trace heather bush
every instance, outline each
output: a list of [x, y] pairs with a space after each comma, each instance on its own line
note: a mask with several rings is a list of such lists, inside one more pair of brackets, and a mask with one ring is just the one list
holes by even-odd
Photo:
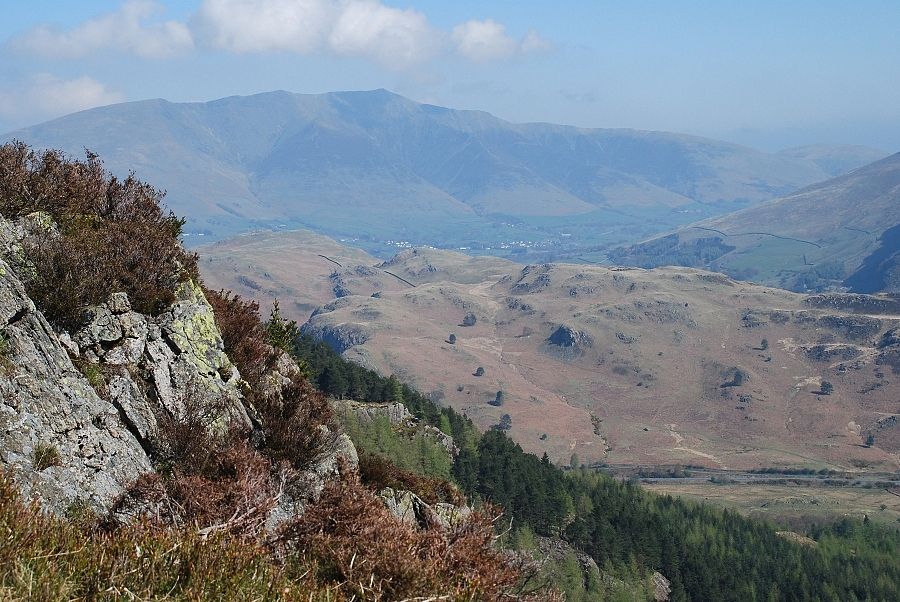
[[314, 388], [305, 377], [294, 375], [279, 391], [255, 396], [255, 402], [262, 434], [261, 451], [274, 462], [288, 462], [293, 468], [302, 469], [321, 458], [323, 454], [333, 448], [336, 430], [332, 420], [332, 411], [324, 395]]
[[179, 240], [184, 221], [162, 207], [162, 192], [130, 175], [121, 180], [107, 172], [96, 155], [88, 152], [84, 161], [69, 159], [58, 151], [35, 152], [22, 142], [0, 145], [0, 214], [11, 220], [38, 212], [49, 216], [53, 223], [38, 223], [23, 243], [24, 259], [32, 266], [25, 283], [29, 294], [50, 320], [71, 329], [79, 325], [82, 307], [105, 301], [112, 292], [127, 292], [134, 308], [149, 315], [159, 312], [174, 301], [178, 283], [197, 276], [196, 256], [183, 250]]
[[380, 499], [351, 476], [347, 475], [342, 480], [328, 485], [319, 501], [306, 509], [305, 513], [282, 529], [278, 540], [291, 553], [317, 568], [315, 577], [323, 583], [337, 587], [343, 594], [354, 599], [379, 600], [433, 599], [495, 601], [512, 599], [527, 600], [559, 600], [555, 592], [526, 593], [528, 586], [526, 566], [518, 564], [494, 545], [494, 520], [498, 517], [488, 508], [474, 512], [468, 520], [449, 530], [433, 527], [422, 529], [399, 521], [385, 507]]
[[282, 319], [276, 305], [268, 322], [264, 323], [260, 320], [258, 303], [228, 292], [204, 290], [213, 309], [217, 326], [220, 330], [226, 352], [250, 387], [245, 393], [255, 409], [259, 428], [260, 450], [274, 462], [286, 461], [295, 468], [302, 469], [319, 459], [334, 444], [334, 428], [332, 411], [324, 395], [312, 386], [299, 365], [290, 375], [281, 375], [288, 380], [277, 386], [267, 386], [263, 378], [277, 366], [279, 358], [287, 354], [281, 347], [287, 346], [286, 339], [296, 334], [296, 324]]
[[223, 339], [225, 351], [240, 372], [243, 379], [253, 388], [259, 385], [264, 374], [273, 367], [277, 356], [276, 350], [266, 343], [266, 333], [259, 316], [259, 306], [257, 302], [248, 300], [224, 290], [216, 291], [204, 289], [204, 293], [214, 312], [215, 320]]
[[389, 487], [398, 490], [407, 490], [413, 492], [427, 503], [432, 504], [440, 502], [447, 502], [456, 505], [462, 505], [466, 503], [465, 497], [454, 484], [444, 479], [429, 477], [399, 468], [391, 461], [377, 454], [361, 452], [359, 456], [359, 470], [361, 482], [366, 486], [376, 491]]

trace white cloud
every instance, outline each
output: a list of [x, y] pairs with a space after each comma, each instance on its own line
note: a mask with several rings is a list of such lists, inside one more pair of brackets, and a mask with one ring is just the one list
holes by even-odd
[[457, 52], [462, 56], [475, 62], [485, 62], [509, 58], [515, 55], [550, 49], [550, 44], [542, 38], [534, 30], [530, 30], [519, 42], [507, 34], [505, 26], [490, 19], [482, 20], [471, 20], [454, 27], [451, 36]]
[[20, 121], [46, 119], [94, 107], [121, 102], [124, 97], [96, 80], [86, 76], [70, 79], [62, 79], [46, 73], [36, 75], [18, 85], [5, 86], [0, 93], [0, 114]]
[[85, 22], [70, 30], [63, 31], [47, 26], [41, 26], [27, 32], [13, 41], [14, 47], [46, 56], [58, 58], [73, 58], [108, 49], [128, 52], [147, 58], [165, 58], [180, 54], [193, 48], [193, 38], [187, 24], [177, 21], [159, 21], [153, 19], [164, 9], [154, 0], [128, 0], [116, 11]]
[[531, 29], [526, 34], [521, 41], [519, 45], [520, 52], [525, 53], [549, 51], [553, 48], [552, 43], [539, 35], [537, 31]]
[[436, 49], [435, 39], [439, 37], [422, 14], [412, 9], [402, 10], [386, 6], [376, 0], [205, 0], [194, 20], [195, 24], [206, 40], [216, 47], [239, 53], [281, 51], [305, 54], [327, 51], [340, 55], [367, 57], [389, 68], [401, 69], [417, 64], [431, 57]]
[[283, 51], [305, 54], [319, 50], [327, 38], [336, 17], [334, 3], [321, 0], [205, 0], [195, 18], [195, 23], [209, 43], [216, 47], [236, 53]]
[[328, 53], [339, 56], [363, 57], [390, 69], [401, 70], [417, 66], [439, 55], [456, 54], [471, 61], [484, 62], [549, 48], [549, 44], [532, 30], [519, 40], [508, 35], [504, 25], [490, 19], [462, 23], [449, 32], [434, 27], [423, 13], [411, 8], [401, 9], [386, 5], [382, 0], [204, 0], [188, 22], [160, 19], [164, 8], [158, 0], [128, 0], [114, 11], [64, 31], [46, 25], [35, 28], [11, 41], [15, 48], [54, 58], [78, 57], [103, 50], [126, 52], [149, 58], [171, 57], [192, 50], [196, 44], [235, 53], [260, 53], [281, 52], [301, 54]]
[[329, 44], [332, 50], [338, 54], [374, 57], [380, 63], [397, 68], [402, 68], [414, 65], [430, 58], [437, 49], [439, 34], [431, 28], [424, 15], [411, 9], [401, 10], [385, 6], [374, 0], [346, 2], [329, 38]]

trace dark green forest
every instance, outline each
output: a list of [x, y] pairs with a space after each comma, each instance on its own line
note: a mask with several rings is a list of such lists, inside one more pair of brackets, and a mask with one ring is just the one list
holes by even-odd
[[293, 350], [321, 391], [337, 397], [350, 396], [360, 401], [401, 401], [417, 418], [454, 436], [460, 448], [451, 477], [473, 501], [486, 500], [502, 506], [515, 525], [526, 526], [539, 535], [558, 536], [589, 555], [610, 575], [631, 575], [658, 570], [672, 582], [672, 600], [815, 600], [840, 601], [869, 600], [890, 601], [900, 599], [900, 530], [848, 519], [835, 524], [813, 527], [807, 534], [816, 544], [804, 545], [777, 535], [775, 526], [725, 510], [646, 492], [640, 486], [585, 469], [563, 471], [547, 459], [526, 453], [499, 429], [480, 434], [465, 416], [436, 404], [411, 387], [347, 361], [323, 343], [308, 336], [296, 337]]

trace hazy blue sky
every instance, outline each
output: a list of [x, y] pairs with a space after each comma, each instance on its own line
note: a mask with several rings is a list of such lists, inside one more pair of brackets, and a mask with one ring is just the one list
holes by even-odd
[[548, 121], [594, 127], [624, 127], [688, 132], [731, 140], [771, 150], [816, 142], [865, 144], [891, 151], [900, 150], [900, 1], [662, 1], [406, 0], [92, 0], [88, 2], [34, 0], [4, 3], [0, 27], [0, 132], [98, 104], [160, 97], [176, 101], [191, 101], [280, 89], [307, 93], [384, 87], [418, 100], [455, 107], [484, 109], [511, 121]]

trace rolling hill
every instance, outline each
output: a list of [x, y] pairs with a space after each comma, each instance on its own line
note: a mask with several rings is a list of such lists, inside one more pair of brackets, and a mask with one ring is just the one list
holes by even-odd
[[306, 95], [277, 92], [198, 103], [175, 103], [159, 100], [125, 103], [83, 111], [0, 137], [81, 154], [85, 146], [103, 157], [112, 171], [123, 174], [130, 170], [168, 191], [167, 202], [177, 213], [188, 217], [187, 242], [192, 244], [258, 228], [307, 228], [332, 235], [359, 239], [357, 243], [382, 253], [396, 240], [447, 247], [469, 247], [491, 252], [559, 252], [560, 248], [635, 241], [691, 221], [759, 203], [829, 177], [829, 167], [817, 159], [823, 152], [769, 154], [729, 143], [677, 134], [619, 129], [588, 129], [548, 124], [512, 124], [484, 112], [456, 110], [415, 102], [384, 90]]
[[856, 292], [900, 291], [900, 157], [898, 153], [822, 183], [816, 184], [774, 201], [687, 226], [675, 232], [612, 252], [610, 256], [619, 263], [649, 267], [671, 264], [704, 267], [742, 278], [799, 291], [844, 287]]
[[[204, 279], [226, 287], [244, 277], [264, 285], [238, 290], [265, 303], [275, 294], [281, 294], [282, 310], [303, 322], [305, 331], [325, 341], [351, 359], [387, 375], [394, 374], [471, 417], [482, 429], [497, 424], [504, 413], [511, 417], [511, 434], [527, 451], [548, 452], [555, 461], [567, 462], [573, 452], [584, 461], [653, 465], [681, 463], [738, 469], [777, 466], [855, 469], [865, 465], [896, 470], [900, 449], [896, 372], [900, 369], [900, 300], [862, 295], [805, 296], [733, 280], [722, 275], [683, 267], [651, 270], [560, 264], [523, 265], [494, 258], [476, 258], [437, 249], [407, 249], [385, 263], [343, 251], [330, 242], [301, 233], [259, 233], [200, 249]], [[269, 262], [253, 250], [259, 246], [278, 249], [279, 262]], [[297, 304], [286, 303], [289, 290], [313, 290]], [[863, 446], [870, 432], [876, 438], [874, 447]], [[324, 305], [310, 316], [309, 307], [318, 302]]]

